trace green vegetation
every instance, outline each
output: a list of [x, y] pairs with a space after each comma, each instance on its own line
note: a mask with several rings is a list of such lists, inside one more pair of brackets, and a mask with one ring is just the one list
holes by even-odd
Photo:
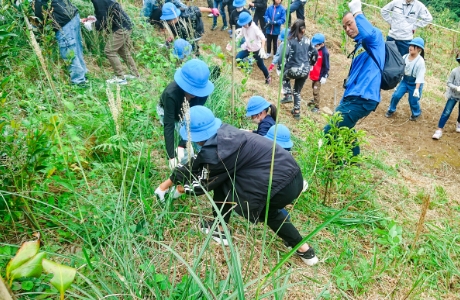
[[[357, 160], [351, 156], [351, 145], [357, 139], [364, 143], [371, 138], [363, 132], [332, 128], [331, 133], [341, 130], [341, 137], [327, 143], [320, 125], [306, 117], [295, 125], [300, 132], [295, 139], [294, 154], [310, 187], [289, 209], [293, 222], [316, 251], [321, 263], [309, 269], [263, 224], [253, 225], [235, 216], [229, 225], [232, 232], [230, 247], [217, 246], [197, 226], [201, 218], [210, 217], [212, 204], [211, 196], [185, 197], [159, 205], [154, 196], [155, 187], [169, 175], [164, 147], [162, 127], [156, 117], [156, 106], [160, 93], [171, 80], [178, 62], [172, 59], [167, 49], [158, 46], [163, 40], [142, 20], [135, 18], [134, 40], [136, 60], [143, 78], [121, 88], [105, 85], [112, 72], [103, 53], [104, 35], [84, 30], [85, 59], [91, 67], [90, 87], [85, 89], [69, 86], [65, 63], [59, 57], [52, 31], [49, 27], [34, 32], [40, 43], [40, 49], [33, 48], [23, 15], [31, 13], [26, 1], [18, 7], [2, 5], [0, 13], [5, 19], [0, 22], [0, 256], [0, 276], [7, 278], [7, 266], [24, 241], [31, 240], [34, 232], [41, 232], [41, 249], [51, 261], [76, 269], [75, 279], [64, 295], [72, 299], [256, 299], [319, 299], [456, 298], [460, 291], [459, 205], [451, 200], [447, 189], [439, 184], [422, 189], [414, 186], [413, 181], [401, 179], [401, 171], [412, 162], [403, 160], [392, 166], [384, 161], [390, 154], [382, 152], [368, 153]], [[230, 67], [218, 45], [203, 45], [205, 62], [222, 65], [222, 75], [215, 81], [216, 89], [206, 104], [224, 121], [243, 128], [248, 128], [244, 102], [249, 75], [237, 75], [232, 81]], [[11, 288], [18, 299], [58, 299], [63, 290], [50, 283], [54, 275], [38, 273], [13, 281]], [[332, 0], [318, 5], [318, 21], [325, 26], [339, 15]], [[439, 77], [452, 67], [447, 58], [449, 45], [431, 49], [440, 54], [431, 65], [444, 67], [433, 69]], [[430, 217], [421, 226], [426, 229], [418, 235], [419, 214], [426, 202]], [[91, 14], [92, 6], [89, 1], [75, 1], [82, 15]], [[344, 40], [336, 20], [328, 29], [335, 32], [339, 44]], [[231, 111], [231, 85], [236, 87], [235, 111]], [[131, 16], [138, 16], [138, 8], [123, 2]], [[431, 41], [438, 32], [432, 29], [423, 31]], [[37, 55], [40, 50], [45, 58], [42, 63]], [[331, 116], [332, 124], [339, 116]]]

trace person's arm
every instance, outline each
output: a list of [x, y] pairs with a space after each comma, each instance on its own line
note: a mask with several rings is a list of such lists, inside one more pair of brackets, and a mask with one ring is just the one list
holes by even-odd
[[275, 21], [276, 23], [274, 24], [280, 25], [284, 24], [286, 21], [286, 11], [283, 6], [279, 5], [279, 9], [281, 10], [280, 16], [281, 15], [279, 19]]
[[432, 18], [433, 19], [431, 14], [428, 10], [422, 3], [418, 2], [417, 4], [421, 5], [422, 7], [417, 18], [417, 21], [415, 22], [413, 30], [415, 30], [418, 28], [427, 26], [428, 24], [432, 22]]
[[321, 70], [322, 76], [320, 77], [323, 77], [327, 78], [330, 69], [329, 54], [329, 53], [325, 47], [323, 49], [322, 66]]
[[271, 127], [272, 125], [268, 122], [261, 122], [259, 125], [257, 130], [256, 133], [262, 136], [265, 136]]
[[453, 91], [457, 91], [457, 87], [454, 83], [456, 78], [456, 71], [458, 71], [458, 70], [456, 67], [450, 74], [450, 75], [447, 82], [447, 86], [453, 90]]
[[422, 58], [417, 62], [417, 66], [416, 81], [416, 88], [419, 88], [420, 84], [424, 83], [424, 78], [426, 71], [426, 67], [423, 58]]
[[107, 26], [107, 20], [108, 8], [104, 3], [99, 1], [100, 0], [92, 0], [93, 5], [94, 7], [96, 20], [95, 25], [96, 30], [100, 31], [100, 30], [104, 29], [105, 26]]
[[391, 2], [384, 6], [381, 10], [381, 15], [382, 17], [387, 23], [391, 25], [392, 22], [392, 18], [391, 13], [393, 10], [395, 3], [395, 1], [391, 1]]
[[166, 101], [163, 101], [164, 117], [163, 121], [164, 123], [164, 137], [167, 154], [169, 159], [175, 158], [175, 153], [174, 149], [175, 143], [175, 119], [176, 115], [175, 106], [175, 99], [168, 95], [164, 95]]
[[282, 42], [277, 49], [277, 51], [276, 53], [273, 57], [272, 64], [276, 65], [279, 62], [281, 63], [280, 58], [283, 50], [284, 42]]
[[314, 66], [318, 58], [318, 52], [316, 48], [310, 42], [308, 51], [309, 61], [310, 66]]

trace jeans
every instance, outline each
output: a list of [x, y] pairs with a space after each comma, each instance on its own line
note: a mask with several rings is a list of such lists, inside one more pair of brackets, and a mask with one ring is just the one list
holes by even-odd
[[401, 99], [405, 93], [408, 93], [408, 98], [411, 111], [413, 117], [418, 117], [421, 113], [421, 109], [419, 103], [419, 101], [422, 96], [423, 84], [421, 84], [419, 90], [420, 94], [420, 98], [413, 97], [413, 93], [416, 87], [415, 83], [413, 84], [408, 83], [404, 78], [397, 87], [395, 91], [392, 96], [388, 110], [388, 112], [393, 113], [395, 112], [398, 104]]
[[387, 41], [395, 41], [395, 43], [402, 57], [403, 56], [409, 53], [409, 42], [410, 44], [411, 40], [395, 40], [394, 38], [387, 36]]
[[290, 28], [291, 20], [291, 14], [294, 12], [296, 12], [296, 16], [298, 20], [299, 19], [305, 20], [305, 3], [307, 2], [303, 2], [299, 0], [292, 2], [290, 7], [289, 20], [289, 26]]
[[65, 60], [71, 60], [69, 68], [71, 82], [74, 84], [78, 84], [86, 82], [85, 76], [88, 71], [85, 63], [83, 57], [83, 52], [82, 39], [80, 29], [80, 17], [78, 12], [62, 29], [56, 32], [56, 39], [59, 47], [61, 59], [62, 58]]
[[[358, 96], [349, 96], [342, 99], [341, 103], [337, 107], [335, 110], [336, 112], [340, 112], [343, 118], [344, 119], [337, 124], [338, 127], [343, 127], [354, 128], [357, 122], [361, 119], [369, 115], [373, 111], [375, 110], [378, 105], [378, 102], [372, 100], [364, 99]], [[353, 152], [353, 156], [356, 156], [360, 154], [360, 150], [359, 146], [356, 142], [352, 150]], [[324, 127], [324, 133], [326, 134], [330, 131], [331, 127], [329, 124]]]
[[111, 33], [108, 38], [104, 51], [111, 65], [114, 70], [117, 77], [123, 77], [124, 75], [123, 68], [120, 59], [119, 54], [128, 65], [130, 69], [134, 76], [139, 76], [139, 74], [135, 63], [130, 53], [131, 49], [131, 40], [130, 38], [131, 30], [120, 29], [115, 32]]
[[[259, 51], [252, 52], [253, 54], [253, 56], [256, 61], [257, 65], [263, 73], [266, 80], [269, 76], [269, 73], [265, 65], [264, 64], [263, 60], [259, 55]], [[237, 54], [236, 59], [244, 60], [243, 59], [249, 56], [250, 52], [251, 51], [246, 50], [242, 50]]]
[[[220, 1], [218, 1], [214, 0], [214, 8], [218, 8], [223, 21], [223, 26], [227, 26], [227, 21], [225, 12], [224, 8], [224, 4], [222, 0]], [[217, 17], [214, 16], [213, 19], [213, 26], [217, 26]]]
[[[444, 127], [452, 112], [455, 106], [458, 102], [459, 101], [453, 98], [449, 98], [441, 115], [440, 119], [438, 123], [438, 128], [444, 128]], [[460, 123], [460, 105], [458, 106], [459, 114], [457, 118], [457, 122]]]

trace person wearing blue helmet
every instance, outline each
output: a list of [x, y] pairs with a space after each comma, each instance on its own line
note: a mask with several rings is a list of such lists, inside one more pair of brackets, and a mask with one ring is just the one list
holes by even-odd
[[276, 143], [286, 150], [290, 152], [293, 145], [291, 138], [291, 136], [290, 131], [288, 127], [282, 124], [277, 124], [279, 125], [274, 125], [270, 127], [270, 128], [265, 136], [267, 138], [273, 141], [275, 138], [275, 130], [277, 131], [276, 134]]
[[281, 30], [281, 26], [285, 23], [286, 10], [281, 4], [282, 0], [273, 0], [273, 5], [269, 6], [266, 11], [264, 15], [265, 20], [267, 25], [265, 27], [265, 32], [267, 40], [267, 49], [266, 54], [267, 52], [266, 58], [272, 57], [271, 49], [273, 45], [273, 55], [277, 54], [278, 38]]
[[[162, 4], [157, 0], [144, 0], [144, 3], [143, 8], [141, 11], [144, 15], [145, 16], [149, 18], [148, 20], [151, 25], [155, 25], [163, 29], [164, 27], [161, 21], [162, 9]], [[163, 2], [166, 3], [170, 2], [174, 4], [179, 10], [184, 11], [188, 8], [187, 5], [186, 5], [179, 0], [167, 0]], [[146, 14], [150, 11], [148, 15]]]
[[[246, 116], [251, 118], [252, 121], [256, 124], [258, 124], [258, 129], [251, 132], [258, 134], [262, 136], [266, 135], [270, 127], [274, 125], [276, 121], [277, 113], [276, 106], [270, 103], [261, 96], [254, 96], [249, 99], [246, 109]], [[268, 112], [270, 108], [270, 114]]]
[[161, 122], [164, 126], [164, 138], [166, 147], [166, 151], [169, 159], [169, 166], [172, 170], [178, 163], [186, 163], [187, 157], [185, 151], [185, 143], [181, 140], [175, 152], [175, 130], [180, 121], [183, 119], [183, 106], [185, 101], [188, 101], [188, 105], [192, 107], [196, 105], [204, 105], [208, 97], [214, 89], [214, 85], [209, 79], [210, 75], [210, 71], [206, 63], [198, 59], [191, 59], [185, 63], [182, 67], [176, 70], [174, 77], [174, 81], [169, 84], [165, 89], [162, 94], [157, 108], [157, 112]]
[[404, 76], [392, 96], [389, 107], [385, 115], [388, 118], [392, 117], [396, 110], [398, 103], [405, 94], [408, 93], [408, 99], [411, 111], [410, 121], [416, 121], [422, 113], [419, 100], [421, 99], [424, 82], [424, 78], [426, 70], [424, 56], [424, 40], [419, 37], [415, 37], [409, 44], [409, 54], [404, 55], [405, 65]]
[[238, 19], [240, 14], [243, 12], [250, 14], [249, 10], [243, 7], [246, 5], [246, 0], [233, 0], [233, 4], [234, 10], [231, 12], [229, 20], [230, 27], [233, 28], [234, 25], [236, 30], [242, 27], [238, 24]]
[[319, 108], [320, 100], [320, 94], [321, 86], [326, 83], [330, 67], [329, 60], [329, 53], [325, 45], [325, 37], [322, 33], [318, 33], [313, 36], [312, 41], [312, 45], [317, 49], [318, 53], [318, 58], [315, 64], [310, 72], [309, 76], [312, 81], [313, 98], [308, 105], [311, 109], [315, 113], [319, 112], [320, 106]]
[[183, 39], [178, 39], [174, 41], [173, 54], [177, 59], [182, 60], [191, 55], [192, 51], [192, 45], [187, 41]]
[[[244, 131], [223, 123], [219, 118], [215, 118], [212, 112], [204, 106], [195, 106], [190, 108], [189, 121], [182, 125], [180, 132], [182, 138], [200, 144], [201, 150], [185, 165], [178, 165], [173, 171], [169, 178], [161, 183], [155, 191], [159, 201], [164, 202], [167, 194], [171, 190], [173, 198], [178, 197], [183, 193], [194, 195], [202, 195], [213, 190], [213, 212], [214, 220], [201, 220], [200, 225], [201, 230], [206, 234], [210, 234], [213, 240], [226, 246], [231, 242], [231, 235], [227, 235], [222, 226], [221, 219], [228, 225], [233, 210], [250, 222], [255, 223], [266, 221], [268, 226], [291, 247], [299, 246], [297, 254], [305, 264], [312, 266], [318, 262], [314, 249], [307, 244], [302, 242], [302, 237], [292, 222], [288, 222], [286, 216], [281, 209], [295, 201], [301, 193], [304, 187], [302, 174], [299, 166], [290, 153], [286, 151], [279, 145], [275, 145], [268, 139], [259, 135]], [[268, 193], [270, 179], [271, 183], [270, 198]], [[276, 167], [271, 171], [272, 160]], [[275, 150], [273, 157], [273, 146]]]

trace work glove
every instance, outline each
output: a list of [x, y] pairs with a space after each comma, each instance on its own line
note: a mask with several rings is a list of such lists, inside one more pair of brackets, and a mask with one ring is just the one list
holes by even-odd
[[172, 187], [174, 191], [173, 195], [173, 199], [177, 199], [178, 198], [182, 195], [185, 194], [180, 192], [179, 192], [177, 188], [177, 187], [174, 186]]
[[164, 190], [164, 191], [159, 188], [161, 187], [159, 187], [155, 190], [154, 194], [158, 197], [156, 198], [162, 203], [164, 203], [165, 199], [165, 196], [168, 191], [169, 190]]
[[219, 10], [217, 8], [213, 8], [212, 7], [211, 12], [215, 17], [219, 16]]
[[417, 98], [421, 98], [420, 97], [419, 89], [416, 88], [414, 91], [413, 96]]
[[228, 43], [226, 47], [227, 52], [228, 51], [232, 51], [232, 47], [231, 43]]
[[263, 59], [266, 57], [266, 53], [264, 49], [265, 48], [260, 48], [259, 53], [259, 57]]
[[460, 86], [457, 86], [456, 90], [458, 91], [456, 92], [460, 92]]
[[270, 72], [274, 69], [275, 65], [272, 63], [271, 63], [268, 69], [269, 73]]
[[177, 158], [172, 158], [170, 159], [169, 160], [169, 168], [172, 170], [176, 167], [178, 163]]
[[362, 10], [362, 5], [360, 0], [352, 0], [348, 5], [351, 13], [354, 15], [358, 12], [361, 12]]
[[185, 154], [185, 148], [181, 147], [177, 147], [177, 159], [178, 163], [182, 163], [183, 158], [184, 160]]
[[93, 23], [91, 22], [83, 22], [84, 27], [89, 31], [92, 31], [93, 27], [92, 29], [92, 25]]
[[325, 84], [327, 80], [327, 78], [325, 77], [321, 77], [320, 82], [321, 84]]

